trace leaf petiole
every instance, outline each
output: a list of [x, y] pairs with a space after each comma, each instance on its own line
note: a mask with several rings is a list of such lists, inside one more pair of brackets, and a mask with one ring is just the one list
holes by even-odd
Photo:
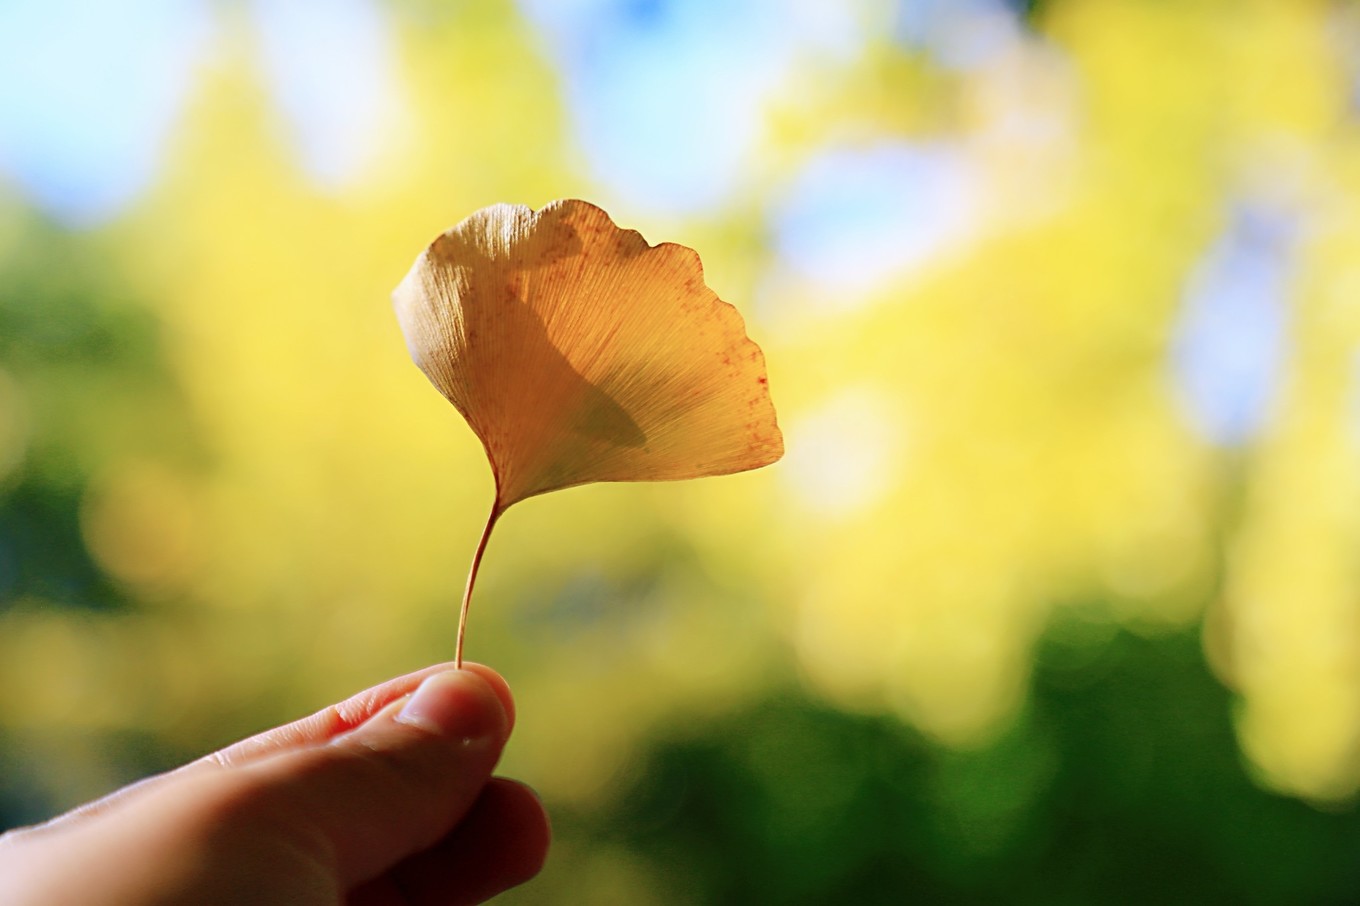
[[489, 516], [473, 556], [461, 605], [458, 624], [456, 645], [455, 668], [462, 669], [463, 651], [470, 601], [481, 561], [493, 528], [504, 510], [498, 494]]

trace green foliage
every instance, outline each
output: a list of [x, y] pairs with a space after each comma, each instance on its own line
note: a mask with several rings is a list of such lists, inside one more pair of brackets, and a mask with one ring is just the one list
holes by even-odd
[[895, 720], [837, 712], [790, 689], [654, 744], [631, 782], [605, 810], [558, 819], [567, 834], [634, 851], [668, 886], [660, 902], [804, 904], [975, 903], [1089, 904], [1340, 903], [1354, 897], [1360, 814], [1321, 812], [1253, 786], [1236, 747], [1229, 717], [1229, 695], [1206, 670], [1194, 632], [1148, 638], [1122, 630], [1106, 641], [1074, 647], [1060, 632], [1051, 633], [1040, 646], [1033, 696], [1016, 723], [988, 747], [968, 752], [944, 752]]
[[175, 386], [160, 354], [157, 322], [146, 307], [137, 303], [117, 272], [114, 259], [85, 237], [66, 233], [27, 214], [16, 242], [0, 245], [0, 374], [14, 384], [13, 398], [3, 400], [5, 419], [23, 423], [19, 462], [7, 475], [0, 472], [0, 611], [23, 597], [35, 597], [54, 607], [115, 608], [129, 604], [92, 560], [81, 534], [81, 505], [89, 483], [115, 452], [159, 439], [138, 435], [138, 428], [152, 421], [134, 414], [151, 410], [162, 425]]

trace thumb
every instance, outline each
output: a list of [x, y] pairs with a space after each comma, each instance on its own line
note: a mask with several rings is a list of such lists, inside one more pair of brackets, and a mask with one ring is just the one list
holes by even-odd
[[335, 874], [345, 888], [378, 875], [401, 860], [434, 845], [464, 818], [488, 781], [503, 748], [511, 724], [502, 701], [486, 680], [471, 670], [452, 670], [428, 676], [410, 698], [396, 701], [353, 730], [316, 746], [287, 751], [238, 768], [230, 803], [215, 818], [226, 821], [232, 832], [257, 842], [272, 837], [288, 847], [299, 847]]

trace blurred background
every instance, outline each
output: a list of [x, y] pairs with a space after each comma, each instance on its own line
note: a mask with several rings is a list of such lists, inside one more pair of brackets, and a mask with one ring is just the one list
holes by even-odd
[[545, 874], [505, 903], [1360, 903], [1360, 4], [1319, 0], [846, 0], [333, 0], [323, 2], [0, 0], [0, 828], [24, 824], [422, 665], [451, 658], [461, 582], [493, 491], [479, 442], [409, 361], [388, 297], [426, 242], [482, 205], [584, 196], [648, 238], [690, 244], [765, 350], [788, 456], [760, 472], [670, 485], [590, 485], [516, 506], [492, 539], [471, 618], [468, 656], [501, 669], [517, 692], [521, 720], [503, 769], [542, 791], [558, 838]]

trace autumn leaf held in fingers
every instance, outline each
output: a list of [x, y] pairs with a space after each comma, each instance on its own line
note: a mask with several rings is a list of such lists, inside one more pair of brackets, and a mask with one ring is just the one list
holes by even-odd
[[457, 655], [460, 664], [469, 599], [486, 542], [497, 519], [511, 504], [548, 491], [596, 481], [672, 480], [733, 473], [765, 466], [780, 458], [784, 447], [769, 393], [763, 354], [746, 335], [740, 314], [705, 285], [697, 253], [672, 242], [650, 247], [637, 231], [619, 229], [602, 209], [579, 200], [562, 200], [535, 212], [524, 206], [500, 204], [476, 212], [435, 240], [420, 256], [394, 293], [395, 309], [413, 359], [442, 394], [462, 413], [485, 447], [495, 480], [496, 498], [473, 560], [460, 614]]

